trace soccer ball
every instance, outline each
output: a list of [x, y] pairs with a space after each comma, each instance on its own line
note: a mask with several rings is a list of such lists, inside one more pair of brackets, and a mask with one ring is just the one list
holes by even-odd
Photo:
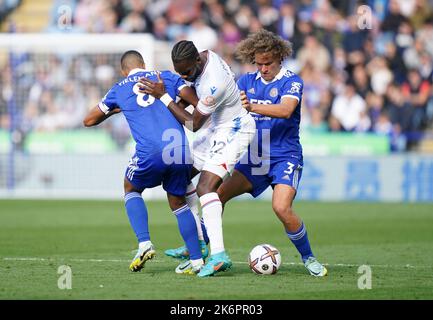
[[281, 255], [278, 249], [277, 249], [271, 245], [267, 244], [260, 244], [255, 247], [250, 251], [249, 256], [249, 266], [252, 271], [257, 274], [275, 274], [278, 270], [281, 264]]

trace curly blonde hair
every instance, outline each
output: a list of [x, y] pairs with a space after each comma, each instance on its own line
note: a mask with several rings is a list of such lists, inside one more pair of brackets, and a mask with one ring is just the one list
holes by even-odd
[[254, 64], [255, 60], [255, 54], [258, 53], [272, 52], [275, 56], [279, 57], [282, 61], [288, 57], [290, 57], [292, 53], [292, 45], [290, 42], [283, 39], [274, 33], [266, 30], [262, 29], [255, 33], [249, 34], [247, 38], [241, 41], [237, 46], [235, 52], [236, 57], [244, 63], [249, 63]]

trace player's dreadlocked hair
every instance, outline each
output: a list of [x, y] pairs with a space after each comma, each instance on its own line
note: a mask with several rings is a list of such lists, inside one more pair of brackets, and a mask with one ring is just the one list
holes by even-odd
[[274, 55], [280, 57], [281, 61], [288, 57], [292, 55], [292, 44], [288, 41], [284, 40], [277, 35], [271, 32], [264, 29], [261, 29], [255, 33], [251, 34], [245, 39], [240, 42], [237, 46], [236, 51], [236, 56], [244, 63], [249, 63], [253, 64], [255, 61], [255, 53], [273, 52]]
[[196, 58], [199, 54], [197, 49], [193, 43], [192, 41], [182, 40], [175, 44], [173, 48], [171, 53], [172, 61], [175, 63], [185, 60], [191, 60]]

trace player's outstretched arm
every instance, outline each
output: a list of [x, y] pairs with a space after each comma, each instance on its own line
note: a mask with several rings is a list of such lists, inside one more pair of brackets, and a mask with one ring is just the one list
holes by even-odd
[[90, 110], [86, 116], [83, 121], [83, 125], [86, 127], [89, 127], [97, 125], [105, 120], [111, 116], [112, 115], [121, 112], [121, 108], [116, 108], [112, 110], [106, 114], [102, 112], [98, 105], [96, 106]]

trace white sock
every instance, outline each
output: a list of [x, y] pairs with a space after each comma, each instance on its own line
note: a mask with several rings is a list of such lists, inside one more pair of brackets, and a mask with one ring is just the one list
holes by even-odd
[[194, 269], [198, 269], [200, 267], [204, 265], [203, 259], [197, 259], [193, 260], [190, 260], [191, 264]]
[[151, 241], [150, 240], [146, 240], [148, 241], [139, 242], [139, 248], [141, 249], [145, 248], [148, 244], [151, 244]]
[[204, 195], [200, 197], [200, 201], [202, 209], [203, 218], [209, 239], [210, 249], [212, 255], [225, 251], [223, 238], [222, 221], [222, 204], [216, 192], [212, 192]]
[[198, 235], [198, 239], [204, 241], [203, 232], [201, 226], [200, 218], [199, 213], [199, 199], [197, 195], [195, 185], [191, 182], [188, 186], [187, 188], [186, 199], [187, 204], [191, 210], [193, 214], [196, 223]]

